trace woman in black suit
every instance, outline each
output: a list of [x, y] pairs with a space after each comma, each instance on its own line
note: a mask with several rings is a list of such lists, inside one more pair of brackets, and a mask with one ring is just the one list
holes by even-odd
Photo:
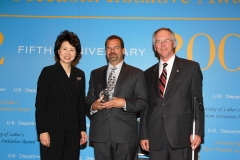
[[39, 77], [37, 85], [36, 105], [36, 124], [40, 142], [40, 152], [42, 160], [79, 160], [79, 155], [80, 145], [86, 142], [87, 137], [86, 132], [86, 124], [84, 103], [85, 95], [85, 75], [83, 71], [73, 66], [72, 62], [76, 60], [80, 55], [81, 51], [81, 46], [79, 38], [75, 33], [64, 30], [57, 38], [55, 44], [54, 52], [57, 60], [59, 60], [53, 65], [44, 67]]

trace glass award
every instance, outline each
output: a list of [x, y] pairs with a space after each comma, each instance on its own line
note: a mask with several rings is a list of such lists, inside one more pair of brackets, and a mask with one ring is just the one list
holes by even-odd
[[113, 91], [109, 90], [107, 87], [106, 89], [102, 90], [99, 95], [101, 102], [104, 102], [102, 103], [109, 101], [113, 99]]

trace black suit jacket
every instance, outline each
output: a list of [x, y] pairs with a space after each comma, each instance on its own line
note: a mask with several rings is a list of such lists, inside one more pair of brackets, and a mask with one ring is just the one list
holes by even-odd
[[59, 62], [54, 65], [43, 68], [38, 80], [37, 88], [36, 103], [35, 102], [36, 110], [36, 120], [37, 130], [38, 134], [52, 130], [73, 130], [86, 131], [86, 125], [84, 104], [85, 94], [85, 76], [83, 71], [73, 66], [71, 68], [71, 73], [69, 78]]
[[[140, 111], [144, 110], [147, 105], [146, 85], [143, 72], [141, 70], [123, 63], [116, 85], [114, 93], [114, 97], [118, 97], [126, 99], [126, 111], [122, 108], [103, 109], [94, 114], [90, 118], [91, 122], [90, 127], [90, 140], [94, 142], [106, 142], [110, 136], [115, 143], [138, 143], [138, 127], [137, 116]], [[106, 79], [107, 71], [107, 65], [92, 71], [89, 83], [89, 89], [86, 100], [88, 111], [90, 111], [91, 105], [99, 98], [99, 94], [102, 90], [106, 88], [107, 78]]]
[[[150, 149], [157, 150], [162, 148], [165, 136], [165, 131], [168, 140], [170, 144], [173, 148], [181, 148], [190, 147], [190, 135], [192, 134], [193, 120], [193, 100], [194, 96], [198, 96], [201, 103], [203, 102], [202, 95], [202, 73], [200, 67], [198, 63], [180, 58], [179, 59], [176, 55], [175, 59], [170, 76], [165, 93], [164, 99], [160, 98], [160, 93], [158, 85], [159, 73], [159, 62], [145, 71], [145, 75], [147, 87], [148, 101], [148, 106], [146, 110], [141, 114], [141, 139], [149, 139]], [[196, 109], [196, 135], [204, 136], [204, 112], [198, 106]]]

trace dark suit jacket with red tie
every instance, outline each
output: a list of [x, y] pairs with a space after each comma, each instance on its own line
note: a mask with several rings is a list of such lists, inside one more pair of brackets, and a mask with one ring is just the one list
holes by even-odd
[[[146, 108], [147, 104], [147, 100], [146, 87], [144, 75], [141, 70], [131, 66], [123, 63], [121, 70], [118, 77], [114, 93], [114, 97], [118, 97], [126, 99], [126, 111], [122, 108], [118, 108], [104, 109], [97, 112], [90, 116], [90, 120], [91, 122], [90, 127], [90, 131], [89, 135], [90, 141], [97, 142], [106, 142], [110, 136], [115, 143], [138, 143], [138, 124], [137, 119], [138, 113]], [[91, 106], [99, 97], [99, 93], [106, 88], [107, 82], [107, 70], [108, 66], [103, 66], [103, 67], [96, 69], [92, 71], [89, 83], [89, 89], [88, 94], [86, 100], [88, 111], [90, 111]]]
[[46, 132], [50, 130], [73, 130], [86, 131], [85, 108], [84, 109], [85, 91], [85, 76], [83, 71], [73, 66], [71, 68], [70, 79], [58, 61], [55, 65], [49, 66], [44, 68], [41, 73], [38, 80], [38, 85], [36, 99], [36, 122], [37, 130], [38, 134]]
[[[140, 120], [141, 120], [141, 134], [140, 139], [149, 139], [150, 150], [158, 150], [162, 148], [165, 136], [165, 131], [168, 140], [170, 144], [173, 148], [183, 148], [190, 147], [190, 135], [192, 134], [193, 122], [193, 100], [194, 96], [198, 96], [200, 102], [202, 103], [203, 100], [202, 95], [202, 73], [199, 64], [193, 61], [183, 59], [176, 56], [173, 65], [169, 80], [165, 92], [164, 99], [160, 98], [160, 93], [158, 85], [159, 75], [159, 63], [155, 64], [144, 72], [146, 80], [147, 87], [148, 101], [148, 106], [146, 110], [142, 112]], [[204, 111], [196, 107], [196, 135], [204, 136]]]

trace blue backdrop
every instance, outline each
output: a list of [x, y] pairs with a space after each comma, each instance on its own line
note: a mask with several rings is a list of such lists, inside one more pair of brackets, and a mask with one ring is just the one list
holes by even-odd
[[[0, 0], [0, 119], [0, 160], [13, 159], [40, 159], [39, 148], [35, 127], [35, 100], [37, 79], [43, 67], [55, 63], [53, 50], [55, 41], [60, 32], [67, 29], [76, 33], [80, 38], [82, 46], [82, 58], [76, 66], [86, 72], [86, 93], [88, 89], [88, 82], [91, 70], [106, 64], [104, 45], [105, 39], [112, 34], [120, 35], [125, 43], [126, 51], [125, 62], [144, 70], [158, 62], [152, 50], [152, 35], [155, 30], [161, 27], [171, 28], [177, 35], [177, 56], [194, 60], [200, 63], [204, 77], [203, 84], [205, 115], [205, 138], [199, 156], [201, 160], [219, 159], [223, 160], [227, 159], [236, 160], [240, 159], [240, 63], [240, 0], [218, 0], [199, 1], [184, 0], [58, 0]], [[89, 146], [81, 150], [81, 160], [94, 160], [93, 148]], [[87, 130], [90, 124], [87, 118]]]

